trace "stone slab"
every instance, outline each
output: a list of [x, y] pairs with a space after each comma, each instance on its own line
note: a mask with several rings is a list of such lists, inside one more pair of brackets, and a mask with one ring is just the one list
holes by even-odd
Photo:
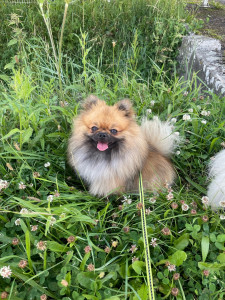
[[222, 97], [225, 97], [225, 66], [223, 62], [221, 50], [221, 46], [220, 41], [209, 37], [191, 34], [183, 38], [182, 44], [180, 48], [179, 55], [178, 59], [181, 67], [181, 75], [183, 75], [186, 80], [195, 72], [199, 78], [199, 83], [201, 82], [205, 83], [205, 87], [206, 88], [211, 91]]

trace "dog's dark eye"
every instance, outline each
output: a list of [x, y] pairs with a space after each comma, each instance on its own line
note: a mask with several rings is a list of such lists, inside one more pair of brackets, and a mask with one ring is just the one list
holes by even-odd
[[116, 135], [118, 131], [115, 129], [111, 129], [110, 132], [114, 135]]
[[98, 127], [94, 126], [91, 128], [92, 132], [94, 132], [98, 130]]

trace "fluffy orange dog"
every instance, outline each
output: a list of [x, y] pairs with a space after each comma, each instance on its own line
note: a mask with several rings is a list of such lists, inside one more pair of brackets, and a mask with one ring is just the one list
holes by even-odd
[[177, 140], [177, 136], [172, 133], [172, 126], [167, 122], [161, 122], [157, 117], [151, 121], [144, 120], [140, 126], [136, 123], [131, 102], [127, 99], [122, 100], [113, 106], [109, 106], [103, 101], [92, 95], [84, 102], [82, 113], [74, 119], [74, 128], [69, 142], [68, 151], [69, 161], [72, 166], [89, 185], [90, 189], [90, 193], [100, 196], [106, 196], [112, 192], [116, 193], [138, 191], [139, 174], [142, 173], [143, 186], [145, 190], [149, 190], [153, 191], [166, 184], [170, 184], [173, 182], [175, 175], [174, 169], [169, 159]]

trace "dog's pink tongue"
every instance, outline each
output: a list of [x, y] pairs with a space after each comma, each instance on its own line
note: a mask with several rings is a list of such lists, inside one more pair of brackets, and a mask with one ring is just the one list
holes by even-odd
[[108, 145], [109, 144], [105, 143], [98, 142], [97, 147], [99, 151], [106, 151], [104, 150], [108, 149]]

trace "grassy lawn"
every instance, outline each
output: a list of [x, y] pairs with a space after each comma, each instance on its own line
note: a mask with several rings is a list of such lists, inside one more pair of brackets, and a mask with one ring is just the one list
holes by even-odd
[[174, 130], [181, 138], [181, 142], [173, 157], [177, 178], [171, 190], [166, 187], [156, 194], [144, 194], [148, 240], [150, 251], [155, 299], [223, 299], [225, 295], [224, 281], [225, 253], [225, 219], [223, 209], [215, 212], [205, 205], [208, 182], [207, 170], [210, 159], [225, 145], [225, 100], [206, 90], [202, 93], [196, 83], [196, 75], [186, 82], [178, 76], [176, 58], [182, 37], [186, 32], [185, 23], [196, 24], [184, 9], [184, 2], [177, 0], [91, 0], [43, 2], [39, 0], [38, 4], [24, 5], [0, 4], [0, 11], [4, 19], [0, 25], [0, 134], [0, 285], [1, 299], [22, 300], [34, 299], [117, 300], [123, 299], [138, 300], [150, 299], [146, 269], [146, 262], [139, 194], [113, 195], [100, 199], [89, 194], [87, 184], [74, 174], [67, 162], [67, 143], [70, 136], [73, 119], [81, 109], [82, 100], [91, 93], [112, 104], [123, 98], [130, 98], [135, 109], [138, 122], [144, 117], [151, 119], [155, 116], [173, 122]]

